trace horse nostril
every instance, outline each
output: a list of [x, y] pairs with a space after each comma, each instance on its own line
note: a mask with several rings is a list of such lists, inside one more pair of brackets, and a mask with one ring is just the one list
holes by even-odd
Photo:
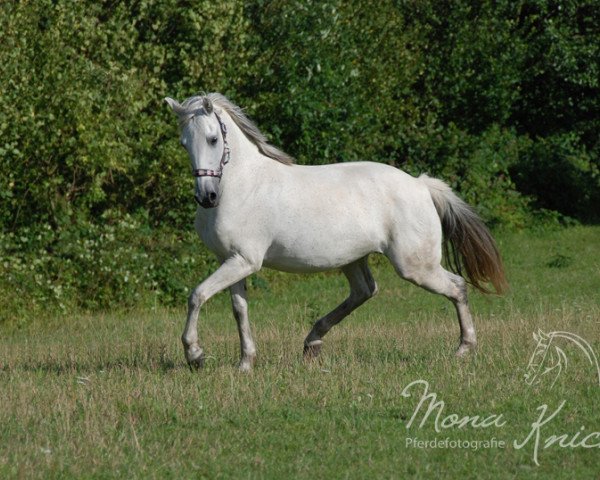
[[210, 192], [209, 195], [209, 199], [211, 203], [213, 203], [215, 202], [217, 198], [217, 194], [214, 192]]

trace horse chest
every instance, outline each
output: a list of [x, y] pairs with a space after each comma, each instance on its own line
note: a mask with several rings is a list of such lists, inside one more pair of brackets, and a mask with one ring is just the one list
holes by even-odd
[[218, 256], [222, 258], [227, 258], [233, 253], [239, 253], [249, 248], [248, 242], [255, 244], [251, 240], [255, 236], [250, 233], [251, 228], [239, 229], [239, 223], [227, 221], [220, 216], [210, 214], [206, 216], [206, 212], [202, 212], [196, 216], [195, 229], [206, 247]]

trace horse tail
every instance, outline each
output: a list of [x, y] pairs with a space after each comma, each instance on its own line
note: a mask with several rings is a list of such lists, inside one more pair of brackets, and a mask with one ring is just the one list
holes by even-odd
[[462, 275], [461, 264], [466, 272], [467, 280], [479, 290], [485, 293], [492, 293], [484, 284], [491, 283], [498, 294], [504, 293], [508, 286], [501, 257], [493, 237], [473, 208], [457, 196], [448, 185], [441, 180], [422, 175], [418, 179], [427, 186], [436, 209], [441, 221], [444, 238], [444, 250], [450, 269], [456, 273]]

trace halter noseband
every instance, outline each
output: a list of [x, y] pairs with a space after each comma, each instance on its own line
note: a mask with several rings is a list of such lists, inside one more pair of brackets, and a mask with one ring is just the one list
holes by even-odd
[[229, 162], [230, 158], [230, 149], [228, 145], [226, 137], [227, 135], [227, 130], [226, 126], [219, 116], [215, 111], [214, 113], [220, 126], [221, 131], [224, 145], [223, 151], [220, 163], [218, 170], [204, 169], [194, 169], [192, 173], [194, 177], [215, 177], [220, 178], [222, 177], [223, 167]]

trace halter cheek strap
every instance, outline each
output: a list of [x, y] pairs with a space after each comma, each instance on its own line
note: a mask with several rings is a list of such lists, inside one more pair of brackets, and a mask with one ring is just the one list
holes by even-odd
[[218, 170], [204, 169], [194, 169], [192, 173], [194, 177], [214, 177], [221, 178], [222, 176], [224, 166], [229, 162], [230, 158], [230, 149], [227, 142], [227, 130], [226, 126], [219, 116], [215, 111], [214, 113], [220, 126], [221, 131], [224, 145], [223, 151], [221, 159]]

